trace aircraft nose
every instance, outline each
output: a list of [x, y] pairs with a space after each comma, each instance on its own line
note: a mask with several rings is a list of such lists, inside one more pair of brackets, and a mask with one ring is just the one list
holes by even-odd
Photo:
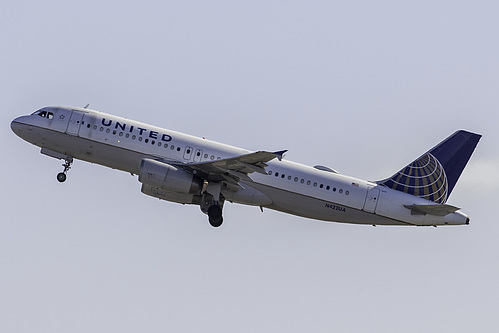
[[16, 135], [20, 136], [22, 130], [25, 126], [26, 125], [24, 121], [25, 116], [15, 118], [11, 123], [10, 126], [12, 130]]

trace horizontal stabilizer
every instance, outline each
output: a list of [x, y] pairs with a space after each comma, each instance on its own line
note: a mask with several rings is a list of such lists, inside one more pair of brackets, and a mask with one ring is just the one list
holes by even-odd
[[460, 208], [451, 205], [445, 204], [432, 204], [428, 205], [405, 205], [403, 206], [411, 210], [411, 215], [425, 215], [427, 214], [437, 216], [445, 216], [454, 212], [460, 209]]

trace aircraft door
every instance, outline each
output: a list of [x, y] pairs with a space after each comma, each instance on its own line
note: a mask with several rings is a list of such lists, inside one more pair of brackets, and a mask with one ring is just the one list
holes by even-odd
[[379, 189], [374, 187], [369, 187], [366, 196], [366, 198], [363, 210], [370, 213], [375, 213], [375, 212], [379, 199], [380, 190]]
[[82, 122], [82, 119], [84, 115], [84, 112], [78, 111], [73, 111], [70, 119], [68, 125], [66, 133], [76, 136], [79, 134], [80, 127]]

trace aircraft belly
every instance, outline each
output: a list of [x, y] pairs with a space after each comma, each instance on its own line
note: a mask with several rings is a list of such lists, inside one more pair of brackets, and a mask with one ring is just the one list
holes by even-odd
[[357, 224], [386, 225], [407, 225], [407, 223], [391, 219], [346, 206], [300, 194], [260, 184], [253, 184], [251, 185], [269, 197], [273, 202], [272, 204], [264, 207], [284, 212], [303, 217], [332, 222], [339, 222]]
[[137, 152], [122, 148], [85, 140], [88, 143], [73, 157], [90, 162], [106, 166], [115, 169], [117, 169], [135, 174], [139, 173], [140, 164], [142, 160], [146, 155]]
[[26, 139], [33, 144], [43, 148], [48, 148], [52, 150], [81, 160], [106, 166], [111, 168], [133, 173], [138, 175], [141, 160], [145, 155], [137, 152], [122, 148], [109, 145], [94, 141], [87, 140], [87, 139], [45, 129], [37, 128], [33, 135]]

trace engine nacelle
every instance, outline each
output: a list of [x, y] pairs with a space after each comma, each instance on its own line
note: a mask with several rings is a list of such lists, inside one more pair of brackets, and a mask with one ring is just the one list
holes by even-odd
[[200, 194], [203, 184], [202, 180], [190, 173], [165, 163], [146, 158], [142, 160], [139, 173], [139, 181], [144, 184], [161, 188], [169, 192], [174, 192], [186, 194]]
[[144, 194], [163, 200], [184, 204], [201, 204], [201, 196], [199, 195], [179, 193], [177, 192], [169, 192], [162, 188], [145, 184], [143, 184], [141, 190]]

